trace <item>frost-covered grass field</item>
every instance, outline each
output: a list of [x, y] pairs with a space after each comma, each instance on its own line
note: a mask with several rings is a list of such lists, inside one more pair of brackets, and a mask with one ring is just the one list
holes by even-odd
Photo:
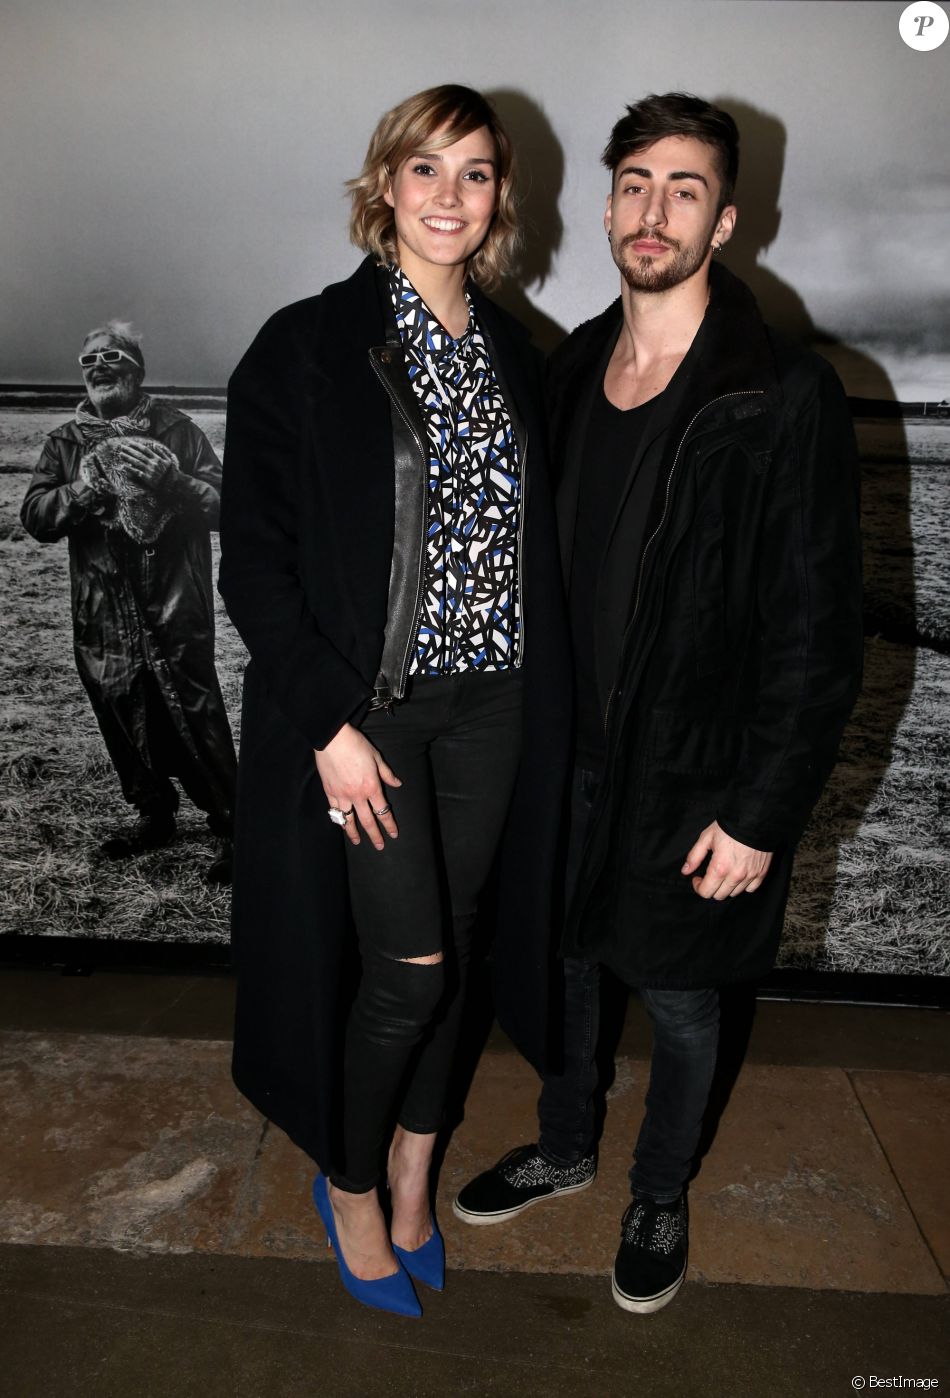
[[[950, 539], [950, 422], [877, 420], [858, 424], [863, 468], [868, 612], [887, 636], [919, 634], [923, 648], [875, 637], [868, 640], [865, 690], [845, 739], [840, 761], [800, 849], [781, 963], [836, 970], [950, 975], [950, 792], [950, 656], [935, 649], [950, 641], [950, 589], [945, 562]], [[42, 547], [25, 535], [17, 519], [20, 501], [46, 432], [69, 413], [18, 409], [0, 412], [0, 570], [5, 622], [0, 684], [0, 934], [77, 935], [163, 941], [225, 941], [229, 895], [209, 889], [201, 878], [212, 848], [200, 814], [183, 799], [179, 840], [170, 848], [123, 863], [100, 863], [95, 854], [101, 839], [130, 820], [72, 662], [65, 542]], [[218, 609], [218, 669], [236, 733], [243, 649], [228, 620]], [[210, 411], [191, 414], [220, 451], [223, 438], [223, 413]]]

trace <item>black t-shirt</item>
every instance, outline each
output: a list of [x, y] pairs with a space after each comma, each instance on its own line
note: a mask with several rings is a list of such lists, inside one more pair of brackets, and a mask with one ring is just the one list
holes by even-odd
[[[609, 535], [646, 427], [660, 396], [629, 410], [618, 409], [607, 399], [602, 384], [594, 400], [585, 443], [575, 525], [573, 558], [569, 591], [570, 619], [575, 660], [577, 713], [577, 748], [579, 757], [602, 760], [605, 741], [603, 699], [598, 693], [595, 664], [594, 633], [597, 582]], [[646, 511], [653, 493], [650, 483], [636, 479], [632, 484], [634, 508], [639, 510], [641, 526], [646, 527]], [[641, 535], [639, 546], [641, 553], [645, 540]]]

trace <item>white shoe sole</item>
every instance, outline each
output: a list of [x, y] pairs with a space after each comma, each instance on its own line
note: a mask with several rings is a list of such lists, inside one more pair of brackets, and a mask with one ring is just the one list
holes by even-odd
[[687, 1269], [685, 1265], [682, 1273], [668, 1288], [654, 1296], [646, 1298], [634, 1298], [628, 1296], [619, 1289], [613, 1271], [611, 1278], [611, 1289], [613, 1298], [617, 1305], [626, 1311], [637, 1314], [651, 1314], [663, 1308], [675, 1297], [685, 1278]]
[[452, 1202], [452, 1211], [459, 1220], [471, 1226], [487, 1226], [505, 1222], [515, 1217], [531, 1206], [585, 1190], [593, 1184], [596, 1174], [589, 1179], [578, 1185], [563, 1187], [548, 1194], [539, 1196], [510, 1209], [489, 1214], [469, 1212], [460, 1206], [457, 1199]]

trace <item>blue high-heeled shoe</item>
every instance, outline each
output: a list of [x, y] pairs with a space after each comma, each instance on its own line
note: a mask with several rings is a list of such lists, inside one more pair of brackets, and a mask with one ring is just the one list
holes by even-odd
[[444, 1242], [433, 1217], [432, 1222], [433, 1233], [431, 1237], [417, 1249], [406, 1250], [393, 1243], [394, 1252], [411, 1277], [438, 1292], [444, 1291], [445, 1281], [445, 1253]]
[[313, 1182], [313, 1199], [334, 1251], [343, 1285], [356, 1300], [367, 1306], [397, 1314], [419, 1318], [422, 1314], [422, 1309], [414, 1290], [410, 1277], [397, 1256], [398, 1272], [379, 1279], [365, 1280], [357, 1278], [348, 1267], [341, 1250], [327, 1188], [326, 1178], [319, 1172]]

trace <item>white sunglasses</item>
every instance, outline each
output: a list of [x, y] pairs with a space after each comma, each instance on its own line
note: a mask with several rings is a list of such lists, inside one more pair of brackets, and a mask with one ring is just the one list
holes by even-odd
[[123, 350], [116, 348], [108, 348], [90, 352], [83, 353], [78, 356], [78, 363], [84, 368], [89, 368], [98, 363], [109, 364], [118, 363], [121, 359], [125, 359], [134, 364], [137, 368], [141, 368], [139, 361]]

